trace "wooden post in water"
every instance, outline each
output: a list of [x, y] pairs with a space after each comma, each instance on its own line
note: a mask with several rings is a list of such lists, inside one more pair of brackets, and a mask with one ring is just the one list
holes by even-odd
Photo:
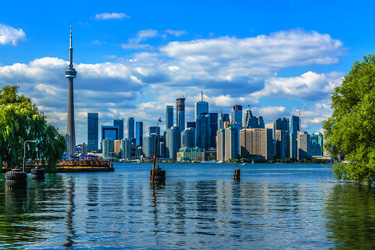
[[233, 179], [236, 180], [240, 180], [240, 169], [236, 169], [235, 168], [234, 173]]
[[[151, 183], [158, 182], [165, 182], [165, 171], [160, 169], [159, 167], [156, 169], [155, 170], [156, 160], [157, 147], [158, 137], [157, 133], [158, 131], [158, 125], [162, 120], [163, 119], [159, 118], [157, 123], [156, 134], [154, 150], [153, 161], [153, 167], [151, 171], [151, 180], [150, 178]], [[158, 178], [155, 178], [156, 177]]]

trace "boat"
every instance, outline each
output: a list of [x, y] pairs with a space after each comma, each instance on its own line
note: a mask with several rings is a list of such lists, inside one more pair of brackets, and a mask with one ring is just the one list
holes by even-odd
[[251, 164], [254, 164], [254, 160], [252, 160]]
[[243, 163], [242, 165], [249, 165], [247, 163]]

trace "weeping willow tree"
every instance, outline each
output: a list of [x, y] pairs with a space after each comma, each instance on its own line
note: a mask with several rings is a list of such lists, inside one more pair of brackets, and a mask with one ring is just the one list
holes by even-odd
[[359, 183], [370, 183], [374, 182], [375, 172], [375, 56], [365, 56], [362, 62], [355, 62], [351, 70], [345, 77], [341, 86], [336, 87], [333, 92], [331, 98], [331, 106], [333, 110], [332, 116], [322, 124], [326, 132], [325, 135], [326, 140], [325, 147], [333, 156], [340, 154], [345, 156], [346, 163], [336, 163], [333, 169], [336, 179], [350, 180]]
[[65, 138], [60, 134], [56, 128], [46, 122], [46, 116], [37, 109], [36, 105], [32, 103], [30, 98], [18, 94], [18, 86], [5, 86], [0, 91], [0, 166], [6, 163], [8, 167], [13, 168], [22, 164], [22, 160], [24, 148], [24, 142], [27, 140], [38, 140], [36, 147], [28, 144], [30, 158], [34, 159], [41, 158], [43, 166], [50, 168], [54, 168], [57, 162], [62, 156], [66, 148]]

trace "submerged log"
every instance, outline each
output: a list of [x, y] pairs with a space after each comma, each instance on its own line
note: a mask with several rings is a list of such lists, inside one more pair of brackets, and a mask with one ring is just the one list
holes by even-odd
[[240, 180], [240, 169], [236, 169], [235, 168], [234, 173], [233, 179], [236, 180]]

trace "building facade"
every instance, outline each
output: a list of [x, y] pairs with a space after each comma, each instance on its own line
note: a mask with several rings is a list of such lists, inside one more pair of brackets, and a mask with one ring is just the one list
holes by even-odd
[[122, 140], [124, 137], [124, 119], [116, 119], [113, 121], [113, 125], [116, 126], [120, 127], [119, 128], [119, 138], [117, 139]]
[[180, 128], [176, 126], [171, 127], [173, 128], [167, 129], [166, 134], [166, 158], [171, 159], [176, 159], [177, 157], [177, 153], [180, 148]]
[[198, 148], [191, 148], [185, 147], [187, 148], [181, 148], [177, 154], [177, 161], [179, 162], [183, 161], [192, 162], [199, 162], [204, 161], [205, 157], [205, 154], [202, 149]]
[[273, 160], [273, 150], [272, 129], [253, 128], [255, 129], [244, 129], [240, 131], [240, 147], [241, 157], [249, 159], [253, 157], [259, 158], [260, 157], [266, 160]]
[[136, 147], [141, 147], [143, 144], [143, 122], [136, 122]]
[[112, 155], [110, 154], [114, 152], [114, 140], [113, 140], [109, 138], [105, 138], [107, 139], [103, 139], [102, 144], [102, 157], [104, 160], [109, 159], [111, 159]]
[[221, 129], [217, 131], [217, 161], [221, 161], [224, 162], [225, 160], [225, 129]]
[[237, 124], [242, 124], [242, 105], [237, 105], [233, 106], [233, 109], [231, 113], [231, 121], [234, 122], [239, 123]]
[[173, 106], [166, 106], [166, 129], [170, 128], [174, 126], [173, 121]]
[[176, 108], [177, 114], [176, 112], [177, 118], [177, 128], [178, 126], [180, 130], [180, 134], [185, 128], [185, 98], [177, 98], [176, 101]]
[[98, 113], [88, 113], [88, 130], [87, 128], [88, 134], [88, 152], [98, 152], [98, 148], [99, 138], [98, 134], [99, 130], [98, 123]]
[[135, 122], [134, 117], [130, 117], [129, 116], [127, 125], [128, 131], [128, 139], [134, 139], [134, 128]]
[[224, 154], [225, 154], [224, 160], [225, 162], [229, 162], [232, 159], [237, 159], [238, 157], [237, 151], [238, 145], [238, 140], [237, 129], [233, 128], [234, 127], [230, 127], [226, 129], [225, 130], [225, 150]]
[[307, 132], [303, 131], [298, 131], [297, 138], [297, 160], [310, 159], [311, 159], [311, 153], [310, 148], [311, 150], [310, 140], [310, 136]]
[[130, 140], [126, 139], [128, 138], [123, 138], [121, 141], [121, 159], [123, 159], [128, 160], [132, 158], [131, 155], [131, 145]]

